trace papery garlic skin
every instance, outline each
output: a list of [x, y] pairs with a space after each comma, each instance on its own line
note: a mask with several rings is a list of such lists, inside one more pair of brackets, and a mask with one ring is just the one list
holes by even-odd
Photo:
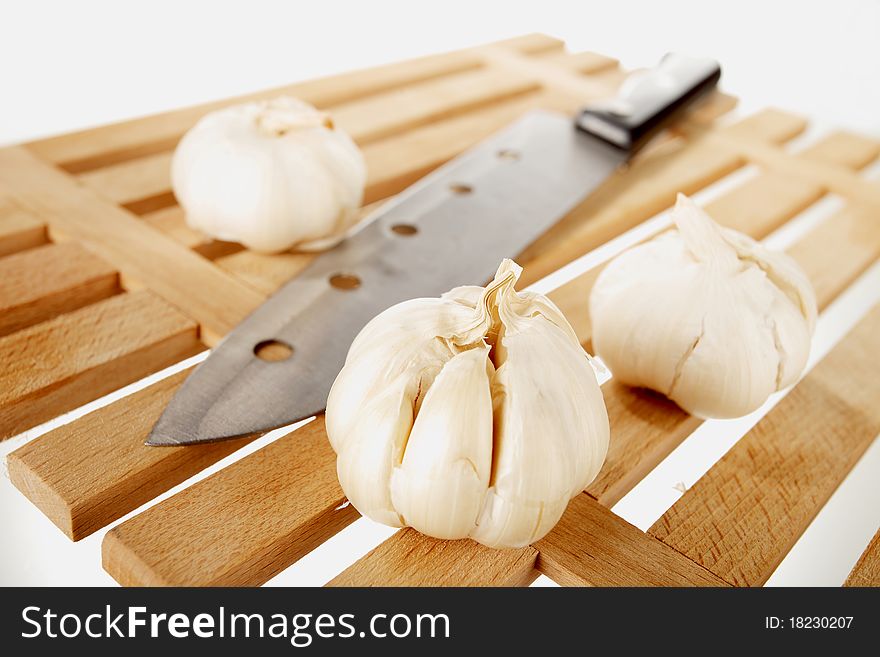
[[392, 526], [410, 526], [430, 536], [446, 539], [472, 538], [490, 547], [521, 547], [541, 538], [558, 522], [570, 499], [584, 490], [600, 470], [608, 448], [609, 430], [605, 404], [590, 360], [562, 313], [545, 296], [513, 290], [522, 268], [506, 259], [488, 287], [458, 287], [440, 298], [418, 299], [398, 304], [375, 317], [356, 338], [329, 395], [326, 416], [327, 434], [338, 456], [337, 471], [344, 493], [363, 515]]
[[238, 242], [252, 250], [273, 253], [296, 247], [301, 250], [316, 250], [330, 247], [339, 241], [356, 220], [366, 180], [366, 166], [361, 152], [348, 135], [334, 127], [328, 116], [306, 103], [290, 97], [280, 97], [276, 99], [233, 106], [207, 114], [182, 138], [173, 156], [171, 168], [172, 187], [189, 226], [217, 239]]
[[771, 251], [740, 232], [720, 227], [688, 198], [680, 194], [672, 215], [676, 228], [626, 251], [610, 262], [598, 277], [590, 296], [593, 348], [618, 381], [629, 385], [650, 388], [667, 396], [688, 412], [701, 418], [730, 418], [744, 415], [758, 409], [772, 393], [795, 383], [806, 365], [817, 312], [815, 295], [806, 275], [789, 255]]

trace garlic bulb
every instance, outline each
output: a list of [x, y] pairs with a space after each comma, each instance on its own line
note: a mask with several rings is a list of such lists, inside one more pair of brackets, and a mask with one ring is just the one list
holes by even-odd
[[815, 295], [805, 274], [790, 256], [771, 251], [740, 232], [720, 227], [686, 196], [679, 195], [672, 217], [677, 228], [630, 249], [611, 261], [598, 277], [589, 298], [594, 350], [621, 383], [658, 390], [691, 414], [706, 418], [729, 418], [744, 415], [758, 408], [772, 393], [797, 381], [806, 363], [817, 312]]
[[440, 297], [415, 299], [394, 306], [374, 318], [357, 336], [329, 395], [326, 414], [327, 433], [338, 456], [337, 471], [344, 492], [360, 513], [390, 526], [410, 526], [436, 538], [453, 539], [469, 537], [491, 547], [519, 547], [541, 538], [556, 524], [571, 498], [583, 491], [599, 471], [607, 451], [609, 428], [604, 402], [591, 362], [560, 310], [544, 296], [513, 290], [522, 268], [506, 259], [488, 287], [459, 287]]
[[238, 242], [255, 251], [278, 252], [297, 246], [301, 251], [327, 248], [340, 240], [356, 219], [366, 181], [366, 167], [362, 154], [349, 136], [334, 127], [328, 116], [301, 101], [286, 96], [271, 100], [233, 106], [205, 115], [181, 140], [172, 159], [171, 175], [173, 189], [191, 227], [217, 239]]

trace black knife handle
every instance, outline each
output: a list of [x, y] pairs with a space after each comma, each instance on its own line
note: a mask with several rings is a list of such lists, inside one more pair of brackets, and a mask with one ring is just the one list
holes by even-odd
[[706, 58], [696, 58], [671, 52], [665, 56], [656, 68], [636, 73], [625, 81], [617, 97], [588, 106], [581, 111], [576, 120], [578, 128], [617, 147], [634, 153], [656, 134], [683, 114], [686, 109], [712, 91], [716, 86], [721, 74], [720, 65], [714, 60]]

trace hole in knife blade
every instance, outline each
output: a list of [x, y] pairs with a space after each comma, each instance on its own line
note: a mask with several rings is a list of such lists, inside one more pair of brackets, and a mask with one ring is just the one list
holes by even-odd
[[452, 183], [449, 188], [454, 193], [463, 195], [465, 194], [469, 194], [473, 192], [473, 187], [469, 185], [462, 183]]
[[279, 340], [272, 339], [259, 342], [254, 348], [254, 354], [263, 361], [270, 362], [276, 362], [288, 359], [293, 353], [293, 347]]
[[410, 236], [415, 235], [418, 231], [417, 227], [413, 225], [409, 224], [395, 224], [390, 227], [390, 230], [399, 235], [404, 236]]
[[355, 275], [344, 273], [339, 273], [330, 276], [329, 281], [333, 287], [342, 290], [353, 290], [361, 286], [361, 279]]
[[512, 160], [517, 160], [521, 157], [520, 152], [512, 149], [502, 149], [497, 152], [497, 157], [501, 159]]

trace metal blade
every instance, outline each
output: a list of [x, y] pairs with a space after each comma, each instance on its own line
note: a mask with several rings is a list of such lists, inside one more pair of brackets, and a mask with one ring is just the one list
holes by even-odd
[[[628, 158], [626, 153], [575, 129], [569, 116], [539, 111], [531, 113], [501, 132], [434, 172], [377, 212], [375, 219], [332, 251], [322, 255], [240, 324], [188, 378], [149, 435], [148, 445], [178, 445], [212, 441], [247, 435], [286, 425], [321, 412], [334, 379], [342, 367], [349, 346], [362, 327], [379, 312], [399, 302], [416, 297], [437, 296], [456, 286], [488, 282], [503, 258], [516, 256], [577, 204]], [[255, 356], [256, 344], [275, 339], [294, 348], [288, 359], [270, 363]], [[336, 274], [351, 274], [361, 282], [356, 289], [337, 289], [328, 280]], [[398, 227], [415, 227], [415, 233]]]

